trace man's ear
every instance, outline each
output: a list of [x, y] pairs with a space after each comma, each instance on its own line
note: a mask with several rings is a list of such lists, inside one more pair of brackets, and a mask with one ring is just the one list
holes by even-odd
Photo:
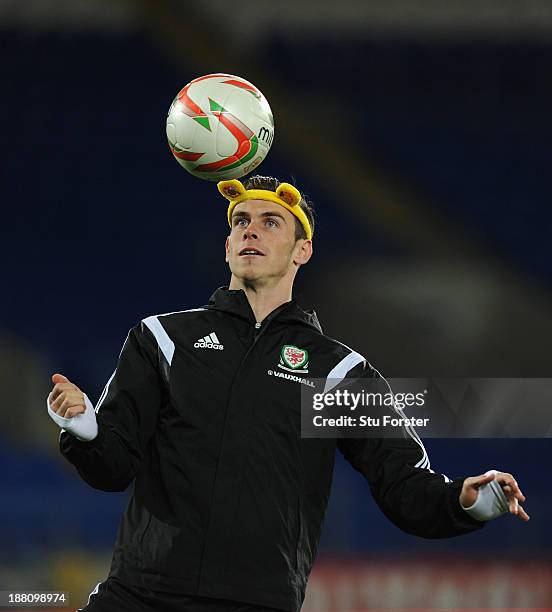
[[228, 263], [229, 261], [229, 237], [227, 237], [225, 243], [225, 262]]
[[298, 266], [306, 264], [310, 259], [313, 253], [313, 249], [312, 240], [299, 239], [297, 242], [293, 259], [293, 262]]

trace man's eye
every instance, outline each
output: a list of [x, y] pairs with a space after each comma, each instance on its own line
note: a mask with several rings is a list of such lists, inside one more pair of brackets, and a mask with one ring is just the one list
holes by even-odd
[[246, 227], [247, 225], [247, 219], [243, 218], [238, 218], [235, 222], [235, 226], [238, 227]]
[[267, 219], [267, 222], [266, 222], [269, 227], [278, 227], [278, 223], [273, 219]]

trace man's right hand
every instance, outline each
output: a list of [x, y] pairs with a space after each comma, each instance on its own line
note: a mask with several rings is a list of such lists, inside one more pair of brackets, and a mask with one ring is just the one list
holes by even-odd
[[53, 388], [47, 398], [48, 413], [57, 425], [80, 440], [85, 441], [93, 440], [98, 434], [98, 428], [95, 410], [87, 396], [74, 384], [61, 374], [57, 373], [52, 375]]
[[54, 386], [48, 397], [48, 402], [51, 410], [62, 418], [71, 418], [80, 413], [84, 413], [86, 408], [85, 404], [84, 393], [74, 384], [69, 381], [66, 377], [58, 373], [52, 374], [52, 380]]

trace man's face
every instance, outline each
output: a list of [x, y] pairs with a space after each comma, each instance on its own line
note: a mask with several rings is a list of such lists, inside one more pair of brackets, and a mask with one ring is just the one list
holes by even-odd
[[[276, 281], [287, 275], [294, 276], [299, 264], [306, 263], [310, 255], [310, 241], [302, 240], [295, 241], [295, 217], [287, 210], [278, 204], [262, 200], [246, 200], [233, 208], [231, 223], [231, 232], [226, 242], [226, 260], [233, 275], [244, 282], [254, 283]], [[304, 243], [308, 243], [306, 253]]]

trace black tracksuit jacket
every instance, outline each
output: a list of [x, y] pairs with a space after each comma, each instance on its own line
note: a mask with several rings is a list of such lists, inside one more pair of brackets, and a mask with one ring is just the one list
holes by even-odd
[[336, 446], [365, 478], [379, 507], [392, 522], [406, 532], [428, 538], [452, 537], [472, 531], [484, 525], [467, 515], [457, 501], [463, 478], [452, 481], [431, 471], [424, 447], [406, 431], [404, 439], [301, 439], [300, 434], [300, 382], [272, 374], [282, 372], [281, 351], [286, 344], [309, 352], [298, 378], [375, 377], [376, 371], [356, 352], [323, 334], [314, 312], [304, 312], [293, 300], [277, 308], [259, 325], [243, 290], [216, 290], [205, 308], [147, 317], [128, 333], [115, 371], [96, 406], [99, 434], [93, 441], [83, 442], [62, 431], [59, 448], [90, 486], [105, 491], [123, 491], [134, 481], [134, 489], [119, 527], [110, 574], [132, 584], [154, 590], [237, 600], [296, 612], [301, 607], [309, 574], [314, 561], [330, 490]]

